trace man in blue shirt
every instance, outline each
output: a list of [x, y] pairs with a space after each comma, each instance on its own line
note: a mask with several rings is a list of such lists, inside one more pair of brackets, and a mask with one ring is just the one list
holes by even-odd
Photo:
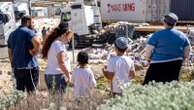
[[178, 19], [177, 15], [173, 13], [170, 13], [164, 17], [164, 21], [165, 29], [162, 30], [154, 33], [148, 40], [148, 44], [145, 50], [146, 55], [145, 56], [148, 61], [150, 61], [150, 65], [147, 71], [145, 79], [144, 84], [146, 84], [150, 81], [156, 80], [154, 81], [158, 82], [169, 82], [174, 80], [178, 80], [179, 74], [183, 61], [187, 61], [189, 57], [190, 49], [190, 43], [187, 37], [184, 33], [177, 30], [173, 27], [175, 26]]
[[37, 60], [35, 56], [36, 56], [39, 51], [40, 47], [40, 41], [38, 37], [37, 37], [35, 33], [32, 29], [32, 18], [27, 16], [26, 16], [21, 19], [21, 26], [11, 33], [8, 40], [8, 52], [11, 65], [14, 71], [14, 73], [16, 80], [16, 88], [19, 90], [25, 91], [25, 88], [28, 92], [32, 92], [35, 88], [36, 84], [37, 85], [39, 73], [39, 68]]

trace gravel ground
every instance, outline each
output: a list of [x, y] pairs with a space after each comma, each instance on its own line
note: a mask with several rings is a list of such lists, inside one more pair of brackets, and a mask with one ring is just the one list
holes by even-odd
[[7, 47], [0, 47], [0, 58], [4, 58], [8, 57]]

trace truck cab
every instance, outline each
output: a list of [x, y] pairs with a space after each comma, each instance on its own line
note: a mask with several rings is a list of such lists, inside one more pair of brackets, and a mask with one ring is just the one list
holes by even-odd
[[7, 41], [10, 34], [12, 32], [21, 24], [21, 18], [25, 15], [29, 15], [29, 13], [27, 3], [21, 2], [15, 2], [17, 3], [9, 2], [0, 2], [0, 46], [5, 46], [7, 45]]
[[[68, 22], [70, 29], [75, 33], [74, 38], [74, 44], [75, 48], [82, 48], [91, 46], [94, 47], [101, 47], [108, 43], [109, 44], [113, 44], [114, 40], [115, 42], [116, 37], [125, 36], [130, 38], [133, 36], [134, 26], [129, 25], [131, 24], [119, 23], [120, 26], [118, 28], [112, 29], [102, 29], [102, 24], [100, 12], [96, 2], [95, 1], [89, 5], [85, 5], [83, 0], [81, 1], [73, 2], [66, 5], [62, 11], [61, 18], [61, 22]], [[71, 47], [71, 42], [70, 44], [70, 49]], [[102, 31], [105, 30], [107, 31]]]
[[102, 28], [102, 26], [99, 9], [98, 8], [96, 5], [90, 6], [87, 5], [87, 6], [82, 2], [74, 2], [67, 4], [63, 9], [61, 15], [61, 22], [68, 22], [70, 28], [75, 34], [75, 46], [89, 46], [93, 43], [92, 42], [96, 36], [94, 32], [94, 30], [98, 30], [98, 29]]
[[16, 29], [15, 17], [14, 12], [13, 6], [12, 2], [0, 2], [0, 45], [7, 45], [7, 40], [9, 36], [10, 33]]
[[100, 14], [100, 12], [97, 6], [93, 5], [91, 6], [87, 5], [83, 5], [85, 4], [81, 2], [73, 2], [68, 4], [63, 8], [61, 16], [61, 21], [64, 22], [69, 22], [69, 25], [72, 30], [79, 35], [85, 35], [90, 34], [90, 27], [94, 25], [95, 27], [96, 25], [96, 29], [102, 28]]

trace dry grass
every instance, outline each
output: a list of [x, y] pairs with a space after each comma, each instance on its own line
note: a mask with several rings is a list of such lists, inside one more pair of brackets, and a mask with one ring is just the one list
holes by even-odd
[[50, 95], [48, 92], [47, 87], [45, 81], [44, 72], [45, 68], [43, 63], [43, 65], [41, 64], [40, 72], [39, 77], [38, 90], [37, 94], [26, 95], [25, 99], [23, 100], [19, 103], [9, 108], [8, 110], [94, 110], [98, 107], [97, 106], [103, 103], [104, 99], [106, 99], [111, 96], [109, 94], [109, 93], [104, 90], [107, 88], [107, 80], [106, 80], [101, 76], [103, 75], [101, 70], [103, 65], [91, 65], [93, 71], [98, 83], [98, 86], [101, 86], [101, 88], [97, 88], [97, 89], [91, 92], [90, 96], [86, 97], [82, 97], [78, 99], [75, 99], [73, 96], [73, 92], [72, 87], [69, 86], [67, 89], [66, 93], [62, 96], [60, 94]]
[[[109, 82], [104, 78], [101, 69], [102, 71], [103, 66], [102, 64], [96, 65], [98, 64], [93, 64], [91, 65], [91, 69], [93, 70], [95, 77], [97, 80], [97, 90], [91, 92], [90, 96], [86, 97], [83, 97], [78, 99], [74, 99], [72, 94], [73, 92], [71, 87], [68, 87], [67, 90], [66, 94], [62, 96], [58, 94], [54, 95], [49, 95], [45, 82], [44, 75], [45, 65], [44, 63], [46, 62], [42, 62], [40, 72], [40, 81], [38, 87], [39, 92], [36, 94], [32, 94], [25, 97], [21, 102], [17, 104], [12, 106], [13, 107], [8, 108], [8, 110], [95, 110], [97, 107], [99, 105], [105, 102], [103, 101], [111, 96], [109, 94], [106, 90], [108, 90], [108, 88], [110, 88]], [[188, 75], [193, 75], [192, 78], [193, 80], [194, 76], [194, 69], [192, 70], [192, 74], [190, 70], [192, 68], [183, 68], [181, 72], [182, 75], [184, 75], [180, 77], [183, 79], [186, 76], [190, 78], [192, 77]], [[145, 74], [141, 74], [146, 72], [144, 71], [140, 71], [136, 72], [138, 73], [135, 79], [138, 82], [136, 83], [141, 83], [143, 80]], [[5, 65], [6, 67], [8, 66], [6, 65]]]
[[179, 79], [183, 81], [189, 81], [194, 80], [194, 66], [190, 66], [192, 65], [188, 66], [182, 66], [180, 73]]
[[78, 99], [73, 98], [72, 93], [72, 91], [68, 91], [67, 93], [63, 95], [64, 96], [58, 94], [54, 95], [50, 96], [52, 95], [47, 94], [47, 92], [43, 92], [36, 94], [32, 94], [28, 96], [23, 100], [19, 103], [9, 108], [8, 110], [94, 110], [98, 107], [97, 106], [103, 103], [103, 100], [109, 97], [107, 94], [100, 91], [93, 91], [90, 96], [86, 97], [76, 98]]

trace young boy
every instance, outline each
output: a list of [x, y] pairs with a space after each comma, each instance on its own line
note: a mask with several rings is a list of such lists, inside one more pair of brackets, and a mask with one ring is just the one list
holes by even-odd
[[87, 53], [85, 52], [79, 52], [77, 58], [78, 64], [79, 62], [79, 67], [78, 67], [74, 70], [72, 75], [72, 79], [74, 86], [74, 96], [77, 97], [85, 96], [89, 96], [91, 91], [96, 87], [96, 81], [93, 74], [92, 70], [87, 66], [89, 57]]
[[103, 72], [106, 78], [112, 81], [112, 90], [113, 96], [118, 95], [122, 95], [122, 91], [120, 87], [121, 85], [127, 83], [134, 77], [135, 73], [134, 63], [130, 57], [124, 55], [126, 50], [127, 50], [128, 46], [128, 39], [124, 37], [119, 37], [121, 38], [117, 38], [114, 44], [115, 44], [115, 48], [116, 56], [112, 56], [108, 59], [107, 66], [106, 65], [103, 69]]

